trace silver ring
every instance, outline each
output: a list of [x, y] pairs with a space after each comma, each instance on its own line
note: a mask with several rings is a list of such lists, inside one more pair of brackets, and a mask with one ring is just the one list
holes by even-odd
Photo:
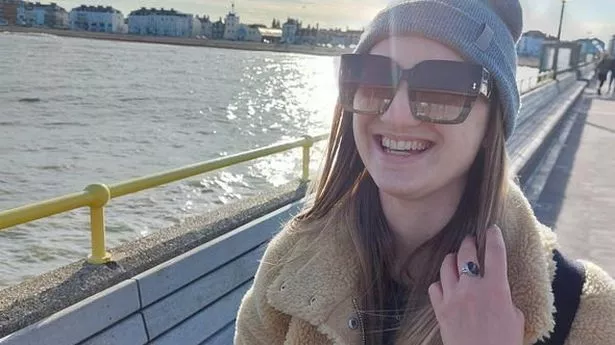
[[462, 267], [460, 271], [461, 274], [464, 274], [473, 277], [478, 277], [480, 273], [480, 271], [478, 265], [472, 261], [467, 261]]

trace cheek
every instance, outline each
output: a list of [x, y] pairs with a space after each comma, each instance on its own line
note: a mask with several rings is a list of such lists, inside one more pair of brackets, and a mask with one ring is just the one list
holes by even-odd
[[[482, 143], [487, 126], [488, 118], [488, 107], [484, 104], [477, 104], [468, 117], [464, 122], [458, 125], [440, 125], [439, 131], [442, 133], [447, 145], [450, 150], [453, 150], [462, 156], [474, 156]], [[465, 155], [460, 152], [468, 152]]]
[[368, 138], [368, 130], [367, 130], [369, 123], [369, 118], [365, 116], [357, 115], [353, 115], [353, 132], [356, 144], [360, 150], [367, 142]]

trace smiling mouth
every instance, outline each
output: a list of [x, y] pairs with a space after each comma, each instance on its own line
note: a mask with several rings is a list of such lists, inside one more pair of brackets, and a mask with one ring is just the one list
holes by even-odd
[[407, 141], [397, 140], [392, 139], [385, 136], [378, 136], [378, 140], [383, 151], [388, 154], [404, 156], [418, 155], [427, 151], [434, 146], [433, 142], [425, 140], [411, 140]]

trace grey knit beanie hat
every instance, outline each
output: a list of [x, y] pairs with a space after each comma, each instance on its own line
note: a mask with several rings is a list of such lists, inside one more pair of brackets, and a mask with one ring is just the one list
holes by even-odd
[[457, 50], [466, 60], [481, 64], [490, 72], [495, 81], [502, 107], [505, 126], [505, 137], [509, 138], [514, 129], [520, 104], [520, 97], [516, 82], [516, 71], [517, 63], [516, 44], [521, 36], [523, 23], [521, 6], [519, 0], [398, 0], [379, 12], [363, 33], [354, 53], [367, 53], [378, 42], [390, 36], [401, 36], [405, 34], [414, 33], [436, 40]]

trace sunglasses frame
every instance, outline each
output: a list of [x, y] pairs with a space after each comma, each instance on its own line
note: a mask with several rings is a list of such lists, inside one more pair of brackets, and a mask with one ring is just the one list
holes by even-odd
[[[384, 114], [389, 108], [403, 81], [407, 82], [407, 89], [409, 100], [409, 105], [412, 115], [417, 119], [424, 122], [443, 124], [459, 124], [466, 120], [475, 102], [480, 95], [490, 99], [494, 87], [489, 71], [481, 65], [469, 62], [445, 60], [425, 60], [408, 69], [404, 69], [391, 58], [383, 55], [361, 54], [341, 54], [339, 86], [340, 94], [340, 103], [344, 111], [364, 115], [378, 116]], [[365, 63], [377, 64], [388, 66], [392, 73], [387, 84], [377, 80], [373, 82], [371, 86], [393, 89], [393, 97], [386, 102], [384, 107], [375, 111], [363, 111], [354, 109], [354, 99], [356, 91], [351, 89], [352, 96], [344, 96], [344, 92], [348, 92], [348, 87], [353, 84], [356, 89], [360, 85], [370, 85], [366, 83], [356, 79], [357, 66], [352, 64], [360, 63], [359, 72]], [[419, 92], [433, 92], [465, 96], [465, 101], [460, 113], [456, 118], [449, 120], [434, 119], [428, 116], [419, 115], [417, 105]], [[470, 84], [466, 87], [457, 84], [451, 87], [450, 80], [470, 79]], [[433, 78], [425, 78], [421, 81], [412, 80], [418, 75], [427, 73], [431, 68], [433, 72]]]

